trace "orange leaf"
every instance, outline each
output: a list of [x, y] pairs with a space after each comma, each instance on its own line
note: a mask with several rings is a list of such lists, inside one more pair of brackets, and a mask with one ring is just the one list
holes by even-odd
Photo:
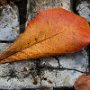
[[90, 90], [90, 75], [83, 75], [79, 77], [75, 83], [75, 89], [78, 90]]
[[85, 19], [68, 11], [61, 8], [53, 8], [55, 9], [41, 10], [40, 10], [38, 14], [34, 19], [29, 22], [24, 33], [20, 35], [18, 39], [12, 44], [10, 48], [9, 48], [4, 52], [0, 55], [0, 62], [2, 63], [15, 61], [20, 60], [34, 59], [36, 58], [45, 57], [62, 54], [68, 53], [72, 53], [78, 51], [87, 46], [90, 42], [90, 29], [89, 25]]

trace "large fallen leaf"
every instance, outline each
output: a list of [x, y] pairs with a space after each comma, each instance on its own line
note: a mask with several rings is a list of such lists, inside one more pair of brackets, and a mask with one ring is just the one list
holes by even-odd
[[78, 90], [90, 90], [90, 75], [83, 75], [79, 77], [75, 83], [75, 89]]
[[9, 48], [4, 52], [0, 55], [0, 63], [10, 62], [20, 60], [24, 60], [37, 58], [50, 56], [55, 55], [63, 54], [68, 53], [72, 53], [78, 51], [87, 46], [90, 42], [90, 27], [86, 20], [83, 18], [68, 11], [60, 8], [54, 8], [56, 9], [41, 10], [39, 11], [37, 16], [32, 20], [29, 22], [24, 33], [20, 35], [18, 39], [12, 44], [10, 48]]

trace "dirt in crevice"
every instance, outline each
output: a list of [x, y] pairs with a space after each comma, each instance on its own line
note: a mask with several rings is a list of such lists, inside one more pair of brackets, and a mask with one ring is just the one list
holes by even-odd
[[27, 0], [17, 0], [13, 2], [18, 6], [19, 14], [20, 27], [20, 33], [23, 33], [25, 29], [26, 18], [27, 12]]

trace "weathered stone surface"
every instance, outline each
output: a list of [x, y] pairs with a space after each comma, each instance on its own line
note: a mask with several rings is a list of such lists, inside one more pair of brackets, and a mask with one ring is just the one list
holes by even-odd
[[18, 15], [17, 16], [18, 12], [16, 11], [18, 11], [16, 6], [14, 5], [12, 6], [14, 7], [12, 7], [8, 5], [6, 6], [4, 6], [0, 7], [1, 11], [0, 16], [0, 40], [15, 40], [15, 39], [19, 34], [19, 28]]
[[64, 68], [68, 68], [80, 70], [80, 71], [85, 72], [87, 68], [88, 64], [88, 59], [87, 52], [84, 50], [80, 51], [82, 52], [73, 53], [75, 54], [70, 54], [59, 57], [60, 65], [64, 67]]
[[[0, 88], [7, 89], [13, 89], [30, 88], [34, 88], [47, 86], [52, 87], [50, 86], [54, 87], [69, 86], [73, 86], [74, 83], [76, 79], [77, 78], [84, 73], [81, 72], [86, 72], [86, 71], [88, 64], [88, 59], [87, 52], [84, 50], [81, 51], [76, 53], [65, 55], [58, 56], [54, 57], [45, 58], [38, 60], [26, 61], [10, 63], [0, 65]], [[70, 0], [28, 0], [28, 2], [27, 9], [28, 7], [27, 14], [27, 21], [34, 17], [39, 9], [45, 9], [49, 8], [62, 7], [66, 9], [71, 11], [71, 4]], [[12, 29], [10, 29], [10, 34], [8, 30], [7, 33], [5, 37], [3, 36], [2, 40], [9, 40], [15, 39], [18, 35], [17, 30], [13, 33], [12, 34], [15, 35], [11, 37], [11, 35]], [[17, 9], [11, 9], [14, 10], [10, 13], [11, 15], [14, 11], [15, 15], [16, 19], [15, 17], [15, 22], [17, 22], [17, 24], [13, 26], [13, 24], [12, 23], [9, 27], [7, 24], [6, 28], [11, 27], [17, 28], [18, 23], [18, 13], [15, 13], [15, 12], [19, 12], [18, 11]], [[1, 43], [0, 46], [1, 51], [5, 50], [6, 47], [7, 49], [8, 44]], [[4, 21], [3, 25], [8, 23]], [[12, 20], [11, 18], [8, 18], [8, 20]], [[6, 36], [9, 36], [9, 38], [7, 39]], [[12, 8], [12, 6], [8, 6], [11, 8]], [[1, 35], [3, 33], [1, 32], [0, 32]], [[7, 12], [5, 15], [7, 16]], [[13, 15], [9, 16], [11, 17]], [[14, 21], [14, 20], [12, 21], [13, 23]], [[4, 30], [4, 28], [1, 29]], [[1, 21], [0, 23], [2, 24]]]
[[[61, 70], [52, 70], [52, 71], [51, 70], [44, 70], [44, 74], [43, 73], [41, 77], [42, 77], [42, 81], [41, 81], [41, 84], [42, 86], [51, 87], [52, 86], [52, 87], [60, 87], [61, 86], [61, 87], [70, 87], [70, 86], [73, 86], [73, 84], [74, 83], [76, 78], [78, 78], [79, 75], [83, 75], [81, 73], [73, 70], [69, 70], [69, 71], [68, 70], [61, 71]], [[73, 76], [72, 76], [73, 73]], [[44, 80], [43, 77], [44, 77]], [[73, 82], [73, 83], [72, 83]]]
[[9, 43], [0, 43], [0, 53], [6, 50], [11, 44]]
[[[9, 41], [14, 40], [16, 39], [16, 38], [19, 34], [19, 27], [18, 14], [18, 10], [16, 6], [12, 4], [12, 8], [10, 5], [2, 6], [0, 8], [0, 41], [6, 40], [5, 41], [11, 40]], [[10, 46], [10, 43], [0, 43], [0, 52], [4, 51], [4, 50]]]
[[78, 2], [76, 6], [76, 10], [79, 14], [80, 15], [85, 18], [86, 18], [89, 23], [90, 21], [90, 1], [88, 0], [78, 0]]

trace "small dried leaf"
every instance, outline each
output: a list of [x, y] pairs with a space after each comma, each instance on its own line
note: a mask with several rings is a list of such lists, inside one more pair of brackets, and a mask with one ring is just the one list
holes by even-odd
[[82, 75], [84, 76], [80, 76], [75, 83], [75, 89], [78, 90], [90, 90], [90, 75]]

